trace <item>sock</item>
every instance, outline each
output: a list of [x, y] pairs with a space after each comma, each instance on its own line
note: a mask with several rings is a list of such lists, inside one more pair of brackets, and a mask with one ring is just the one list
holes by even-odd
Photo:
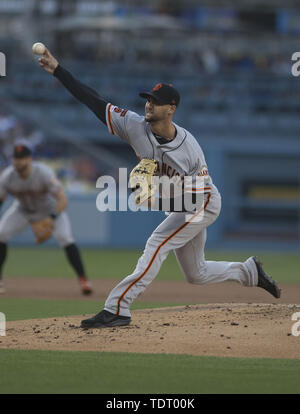
[[2, 242], [0, 242], [0, 280], [2, 280], [2, 268], [6, 258], [7, 254], [7, 244]]
[[64, 248], [69, 262], [75, 271], [78, 277], [78, 278], [82, 278], [87, 279], [85, 275], [85, 273], [84, 269], [79, 250], [75, 243], [72, 243]]

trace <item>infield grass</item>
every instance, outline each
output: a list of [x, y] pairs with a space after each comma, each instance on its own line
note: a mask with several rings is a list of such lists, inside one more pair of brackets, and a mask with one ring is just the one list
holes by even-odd
[[[37, 247], [29, 248], [11, 247], [8, 252], [8, 257], [4, 269], [4, 276], [56, 277], [74, 277], [73, 271], [68, 264], [64, 252], [58, 248]], [[142, 255], [142, 250], [117, 250], [95, 249], [82, 249], [82, 255], [88, 276], [91, 278], [106, 278], [120, 280], [129, 274], [134, 270], [138, 259]], [[261, 259], [267, 272], [277, 281], [281, 283], [300, 283], [299, 269], [300, 265], [300, 258], [298, 254], [286, 253], [244, 252], [216, 251], [208, 250], [206, 253], [207, 260], [238, 261], [244, 261], [249, 257], [255, 254]], [[163, 264], [159, 274], [157, 278], [161, 280], [184, 280], [177, 263], [175, 256], [171, 253]]]
[[217, 394], [230, 393], [234, 394], [263, 393], [300, 393], [300, 361], [296, 360], [227, 358], [207, 357], [199, 357], [184, 355], [165, 355], [89, 352], [0, 350], [0, 362], [1, 370], [6, 374], [0, 376], [0, 393], [5, 394], [47, 393], [64, 394], [76, 393], [81, 394], [89, 393], [94, 394], [138, 394], [142, 393], [151, 394], [195, 394], [212, 393]]

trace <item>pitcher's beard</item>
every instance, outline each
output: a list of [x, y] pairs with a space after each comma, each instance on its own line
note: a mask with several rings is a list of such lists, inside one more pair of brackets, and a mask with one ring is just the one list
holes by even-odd
[[150, 122], [149, 123], [153, 122], [153, 119], [151, 114], [146, 114], [145, 117], [146, 122]]
[[145, 117], [146, 122], [149, 122], [151, 124], [152, 122], [152, 124], [157, 122], [161, 120], [162, 119], [160, 119], [156, 117], [152, 114], [146, 114]]

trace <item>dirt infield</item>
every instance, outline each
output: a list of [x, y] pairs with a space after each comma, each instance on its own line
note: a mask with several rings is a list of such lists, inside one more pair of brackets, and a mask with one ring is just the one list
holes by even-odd
[[0, 339], [0, 348], [78, 351], [113, 351], [124, 352], [177, 354], [246, 357], [285, 358], [300, 358], [300, 337], [291, 335], [291, 314], [300, 310], [300, 305], [244, 304], [213, 304], [181, 307], [164, 308], [149, 310], [137, 310], [133, 312], [131, 325], [124, 327], [86, 330], [79, 327], [82, 317], [77, 316], [9, 322], [7, 326], [7, 336]]
[[[300, 285], [280, 285], [282, 292], [282, 297], [278, 300], [274, 298], [264, 290], [256, 287], [252, 288], [243, 287], [237, 283], [231, 282], [209, 285], [191, 285], [184, 281], [162, 281], [157, 279], [148, 286], [146, 290], [136, 301], [150, 302], [187, 304], [212, 303], [226, 303], [230, 302], [239, 303], [271, 303], [300, 304]], [[109, 279], [93, 280], [94, 294], [89, 297], [82, 296], [76, 279], [42, 278], [36, 278], [6, 277], [5, 282], [7, 292], [0, 297], [58, 299], [66, 299], [105, 300], [110, 291], [119, 281]]]
[[[138, 300], [171, 303], [186, 303], [186, 306], [145, 310], [133, 310], [132, 315], [132, 323], [128, 327], [85, 330], [80, 327], [80, 322], [86, 315], [8, 322], [5, 337], [0, 337], [0, 348], [79, 351], [107, 351], [180, 354], [217, 356], [279, 358], [300, 358], [300, 337], [293, 336], [291, 332], [293, 322], [291, 318], [293, 313], [300, 312], [300, 287], [290, 285], [282, 286], [282, 298], [277, 300], [260, 288], [245, 288], [233, 283], [205, 286], [193, 286], [183, 282], [175, 282], [155, 281]], [[7, 292], [2, 297], [62, 299], [104, 300], [116, 281], [108, 280], [94, 281], [95, 294], [87, 298], [81, 295], [75, 279], [64, 279], [8, 278], [6, 282]], [[95, 313], [99, 310], [95, 302]], [[202, 303], [195, 305], [190, 303]]]

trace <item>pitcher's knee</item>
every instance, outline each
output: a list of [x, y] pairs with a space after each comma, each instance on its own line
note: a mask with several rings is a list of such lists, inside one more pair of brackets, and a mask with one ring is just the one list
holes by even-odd
[[194, 277], [196, 276], [190, 277], [190, 275], [187, 279], [190, 284], [194, 284], [198, 285], [205, 284], [206, 282], [206, 280], [204, 278], [200, 277]]
[[197, 285], [205, 284], [207, 283], [207, 279], [206, 268], [204, 265], [204, 267], [200, 269], [196, 272], [190, 273], [185, 275], [187, 280], [190, 284], [199, 284]]

